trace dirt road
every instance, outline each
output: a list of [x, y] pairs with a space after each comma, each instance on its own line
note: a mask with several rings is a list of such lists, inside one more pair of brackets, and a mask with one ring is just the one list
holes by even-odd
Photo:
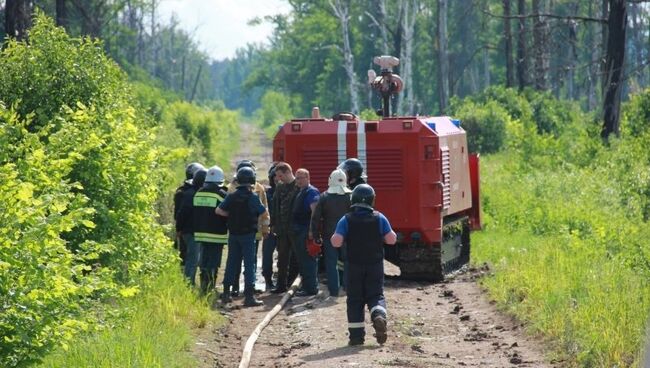
[[[348, 347], [346, 309], [345, 297], [330, 297], [322, 283], [320, 295], [304, 298], [294, 297], [262, 333], [254, 348], [250, 367], [499, 367], [547, 367], [560, 366], [544, 360], [544, 354], [539, 341], [526, 336], [521, 325], [497, 311], [475, 281], [485, 270], [470, 269], [460, 273], [443, 284], [430, 284], [405, 281], [389, 277], [386, 281], [385, 292], [389, 316], [389, 335], [387, 343], [381, 347], [372, 336], [373, 330], [366, 317], [366, 344], [361, 347]], [[265, 293], [259, 296], [265, 303], [265, 307], [251, 308], [239, 308], [243, 300], [235, 300], [231, 309], [214, 306], [227, 317], [229, 322], [219, 328], [203, 329], [193, 350], [203, 367], [238, 367], [244, 344], [250, 334], [273, 306], [280, 300], [281, 296]], [[242, 131], [242, 153], [236, 159], [248, 158], [255, 161], [260, 175], [266, 172], [266, 166], [261, 163], [270, 161], [270, 144], [259, 130], [249, 125], [244, 125]], [[396, 270], [387, 265], [387, 274]]]

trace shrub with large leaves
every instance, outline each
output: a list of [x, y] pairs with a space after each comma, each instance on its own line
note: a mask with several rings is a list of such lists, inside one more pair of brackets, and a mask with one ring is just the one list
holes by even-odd
[[54, 344], [66, 344], [78, 331], [99, 327], [92, 311], [103, 300], [133, 295], [142, 276], [170, 261], [169, 245], [156, 221], [154, 205], [159, 192], [158, 185], [159, 153], [143, 116], [134, 108], [125, 75], [104, 55], [99, 43], [91, 40], [70, 38], [48, 18], [39, 14], [26, 42], [8, 41], [0, 55], [0, 196], [0, 326], [0, 367], [23, 366], [38, 359]]

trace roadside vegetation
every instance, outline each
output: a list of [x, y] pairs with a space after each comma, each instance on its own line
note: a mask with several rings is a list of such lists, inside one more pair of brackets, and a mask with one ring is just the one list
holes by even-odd
[[645, 342], [647, 320], [650, 315], [650, 227], [648, 221], [650, 214], [650, 120], [650, 90], [634, 96], [623, 106], [622, 137], [603, 144], [599, 136], [599, 124], [572, 104], [559, 101], [546, 94], [529, 91], [520, 94], [510, 89], [492, 88], [481, 94], [453, 102], [454, 115], [462, 119], [473, 149], [483, 153], [481, 164], [484, 231], [474, 234], [472, 259], [475, 264], [489, 263], [493, 272], [483, 280], [491, 295], [503, 308], [529, 324], [531, 332], [546, 339], [555, 350], [556, 357], [582, 367], [639, 366]]
[[[207, 164], [226, 163], [233, 144], [216, 144], [238, 134], [238, 114], [216, 103], [191, 104], [146, 82], [132, 83], [124, 72], [104, 53], [101, 43], [95, 40], [70, 37], [49, 18], [39, 13], [26, 41], [7, 40], [0, 54], [0, 228], [0, 337], [0, 367], [32, 366], [54, 351], [45, 364], [52, 367], [91, 366], [156, 366], [188, 366], [189, 329], [215, 322], [206, 300], [195, 297], [183, 284], [170, 238], [171, 198], [174, 189], [184, 178], [181, 170], [188, 161], [202, 161]], [[127, 359], [121, 365], [116, 359]]]

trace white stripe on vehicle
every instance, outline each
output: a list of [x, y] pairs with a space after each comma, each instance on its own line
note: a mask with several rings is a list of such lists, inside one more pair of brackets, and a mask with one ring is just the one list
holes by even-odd
[[361, 162], [364, 168], [366, 176], [367, 174], [367, 168], [366, 145], [365, 122], [359, 121], [357, 128], [357, 152], [358, 158]]
[[346, 160], [347, 158], [346, 133], [347, 135], [347, 121], [341, 120], [338, 121], [337, 142], [337, 152], [338, 156], [337, 156], [339, 164]]

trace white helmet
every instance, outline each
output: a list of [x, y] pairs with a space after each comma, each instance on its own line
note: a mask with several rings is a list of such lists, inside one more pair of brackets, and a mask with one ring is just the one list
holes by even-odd
[[205, 181], [205, 183], [223, 183], [225, 178], [223, 170], [219, 167], [217, 166], [213, 166], [208, 169]]
[[336, 169], [330, 174], [328, 182], [328, 187], [327, 192], [334, 194], [346, 194], [351, 192], [347, 185], [347, 179], [346, 175], [344, 171], [340, 169]]

